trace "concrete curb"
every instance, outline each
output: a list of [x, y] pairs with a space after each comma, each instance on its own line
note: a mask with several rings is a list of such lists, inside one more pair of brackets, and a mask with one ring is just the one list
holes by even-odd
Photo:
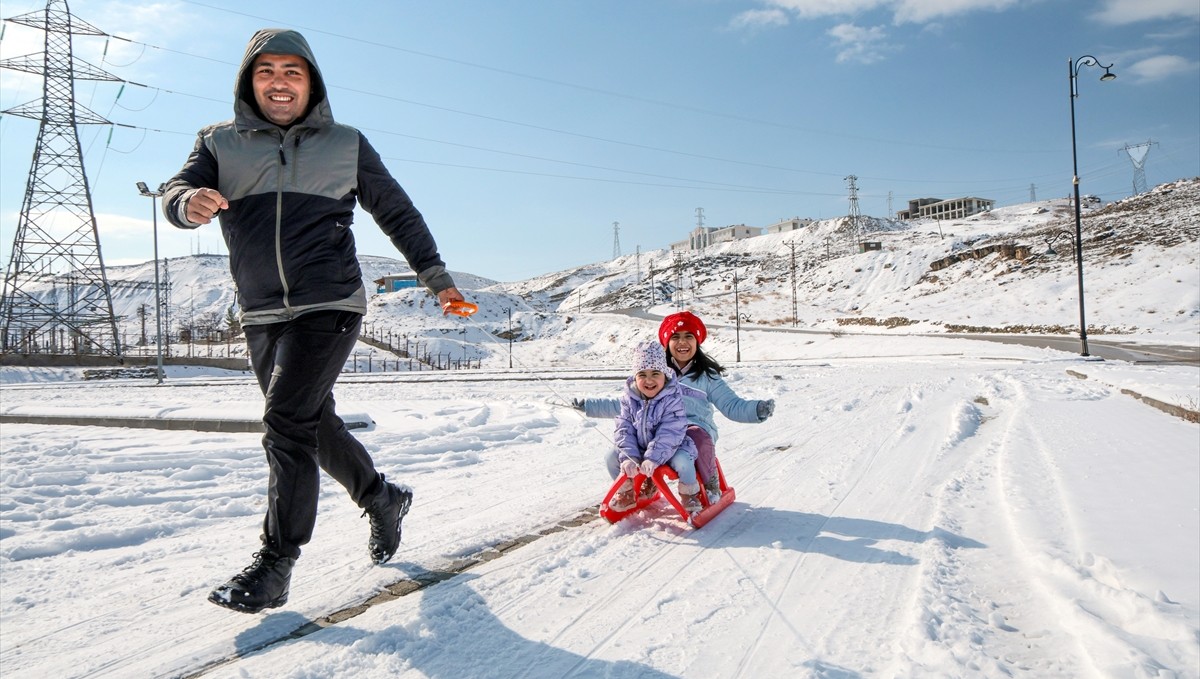
[[204, 432], [235, 433], [264, 433], [265, 429], [261, 420], [181, 419], [132, 417], [25, 415], [0, 414], [0, 423], [13, 424], [37, 424], [53, 426], [93, 426], [158, 429], [163, 430], [186, 430]]
[[[1200, 423], [1200, 412], [1161, 401], [1141, 394], [1133, 390], [1102, 382], [1106, 386], [1119, 390], [1122, 394], [1130, 396], [1172, 416], [1178, 417], [1190, 423]], [[1084, 380], [1089, 380], [1088, 375], [1071, 370], [1066, 370], [1068, 375]]]
[[[218, 419], [212, 418], [166, 418], [64, 415], [8, 414], [0, 414], [0, 424], [34, 424], [50, 426], [94, 426], [225, 433], [265, 433], [265, 427], [261, 420]], [[365, 414], [343, 415], [346, 428], [350, 430], [373, 428], [375, 423]]]

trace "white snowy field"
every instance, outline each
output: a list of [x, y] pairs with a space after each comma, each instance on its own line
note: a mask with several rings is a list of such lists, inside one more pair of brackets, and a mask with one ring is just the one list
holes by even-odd
[[[256, 616], [230, 612], [205, 601], [208, 592], [251, 561], [264, 508], [267, 472], [258, 435], [5, 423], [0, 440], [0, 671], [6, 677], [395, 677], [399, 678], [562, 677], [1200, 677], [1200, 428], [1120, 392], [1125, 387], [1195, 411], [1200, 400], [1200, 372], [1193, 366], [1088, 361], [1072, 354], [945, 337], [803, 335], [743, 327], [740, 364], [733, 360], [731, 328], [715, 328], [706, 348], [731, 370], [726, 378], [742, 397], [777, 399], [776, 416], [761, 425], [737, 424], [719, 417], [718, 453], [738, 501], [701, 530], [691, 530], [661, 504], [614, 526], [598, 519], [539, 537], [457, 574], [455, 562], [593, 510], [610, 484], [600, 458], [610, 444], [610, 424], [557, 405], [575, 396], [615, 394], [632, 339], [653, 335], [654, 322], [588, 314], [552, 347], [536, 341], [516, 344], [514, 369], [344, 376], [336, 392], [341, 412], [368, 412], [377, 426], [358, 435], [391, 479], [412, 485], [416, 496], [395, 561], [375, 568], [366, 556], [367, 523], [338, 486], [326, 477], [315, 537], [297, 564], [288, 605]], [[163, 386], [143, 381], [6, 383], [3, 412], [200, 413], [257, 418], [262, 398], [248, 377], [189, 377], [177, 368]], [[440, 581], [332, 625], [321, 618], [366, 601], [394, 582], [423, 577]], [[548, 367], [549, 356], [605, 356]]]

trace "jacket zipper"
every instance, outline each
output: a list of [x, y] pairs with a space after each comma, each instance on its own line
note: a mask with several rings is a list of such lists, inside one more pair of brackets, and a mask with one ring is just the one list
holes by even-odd
[[290, 312], [290, 290], [286, 278], [283, 264], [282, 247], [282, 199], [284, 184], [285, 169], [287, 162], [284, 151], [285, 134], [279, 141], [278, 150], [280, 162], [278, 173], [278, 184], [276, 200], [275, 235], [275, 245], [278, 275], [283, 289], [283, 297], [282, 301], [284, 308]]

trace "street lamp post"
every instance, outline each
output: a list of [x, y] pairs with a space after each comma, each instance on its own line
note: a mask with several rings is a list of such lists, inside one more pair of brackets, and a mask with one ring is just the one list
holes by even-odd
[[161, 385], [164, 379], [163, 358], [161, 312], [161, 293], [159, 267], [157, 228], [157, 198], [162, 196], [166, 185], [161, 183], [156, 191], [151, 191], [145, 182], [137, 182], [136, 185], [141, 195], [152, 199], [153, 241], [154, 254], [155, 290], [155, 317], [157, 356], [156, 370], [157, 374], [157, 383]]
[[1082, 66], [1096, 66], [1104, 69], [1104, 74], [1100, 77], [1100, 81], [1109, 81], [1117, 78], [1110, 70], [1113, 64], [1104, 67], [1094, 56], [1086, 55], [1075, 60], [1069, 59], [1069, 89], [1073, 170], [1074, 213], [1075, 225], [1075, 252], [1077, 271], [1080, 326], [1081, 356], [1089, 356], [1086, 329], [1083, 272], [1080, 192], [1076, 141], [1075, 100], [1078, 96], [1078, 72]]

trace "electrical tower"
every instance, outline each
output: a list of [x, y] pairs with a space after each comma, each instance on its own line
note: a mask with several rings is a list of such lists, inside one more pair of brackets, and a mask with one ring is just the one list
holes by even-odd
[[1133, 181], [1133, 196], [1147, 191], [1144, 167], [1151, 146], [1157, 143], [1150, 140], [1146, 142], [1131, 146], [1127, 144], [1122, 150], [1127, 154], [1134, 168]]
[[613, 259], [615, 260], [621, 256], [621, 250], [619, 240], [619, 222], [613, 221]]
[[1030, 183], [1030, 202], [1036, 202], [1036, 189], [1035, 184]]
[[858, 195], [858, 187], [856, 186], [857, 176], [851, 175], [844, 179], [848, 182], [849, 194], [849, 239], [852, 245], [858, 241], [860, 232], [860, 217]]
[[74, 80], [121, 81], [117, 77], [72, 56], [72, 35], [99, 36], [107, 34], [70, 14], [65, 0], [48, 0], [44, 13], [29, 13], [6, 20], [45, 31], [44, 53], [2, 60], [0, 67], [41, 75], [44, 83], [42, 98], [2, 112], [10, 115], [41, 120], [0, 304], [0, 347], [5, 352], [38, 352], [121, 355], [111, 295], [100, 251], [98, 232], [80, 147], [77, 125], [110, 123], [74, 100]]

